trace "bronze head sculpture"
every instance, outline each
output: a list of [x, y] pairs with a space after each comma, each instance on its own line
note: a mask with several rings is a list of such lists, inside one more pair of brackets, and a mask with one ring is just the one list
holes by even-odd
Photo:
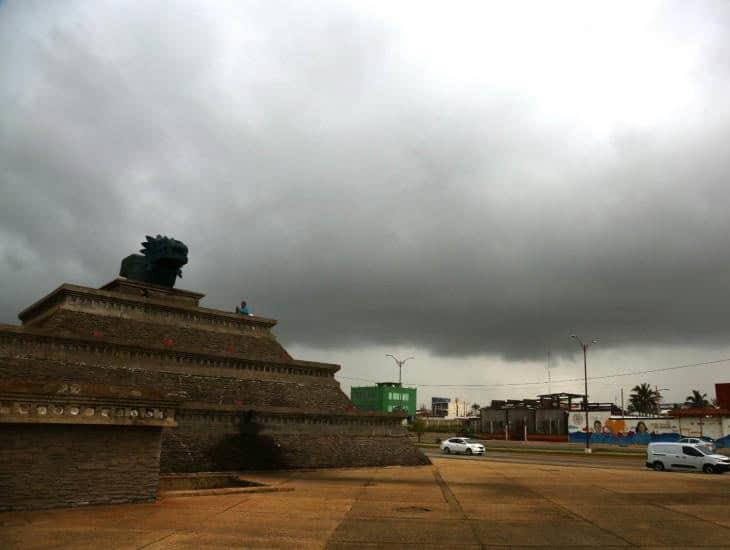
[[148, 235], [142, 245], [141, 254], [132, 254], [122, 260], [120, 271], [120, 276], [133, 280], [169, 287], [173, 287], [177, 277], [182, 277], [181, 267], [187, 263], [188, 247], [180, 241], [164, 236], [152, 237]]

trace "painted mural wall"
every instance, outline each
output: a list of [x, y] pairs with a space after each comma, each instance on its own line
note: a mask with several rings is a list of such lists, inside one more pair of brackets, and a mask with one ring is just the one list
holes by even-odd
[[[612, 416], [610, 411], [588, 411], [588, 431], [593, 434], [620, 435], [627, 435], [639, 433], [679, 433], [679, 427], [675, 418], [663, 417]], [[568, 429], [569, 433], [585, 433], [586, 429], [585, 422], [585, 413], [581, 411], [572, 411], [569, 415]]]
[[[658, 441], [667, 442], [676, 441], [681, 437], [705, 435], [714, 438], [718, 448], [730, 448], [730, 418], [717, 417], [704, 419], [692, 418], [622, 416], [612, 416], [609, 411], [588, 411], [588, 429], [593, 443], [626, 445], [645, 444]], [[585, 442], [586, 438], [585, 411], [571, 411], [568, 420], [569, 442]]]

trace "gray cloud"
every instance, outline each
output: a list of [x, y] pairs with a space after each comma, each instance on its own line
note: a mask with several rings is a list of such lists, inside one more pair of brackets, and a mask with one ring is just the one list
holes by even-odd
[[[570, 353], [569, 331], [600, 335], [608, 346], [724, 344], [730, 325], [724, 307], [730, 300], [730, 265], [727, 175], [730, 165], [724, 146], [730, 131], [727, 53], [727, 12], [722, 4], [668, 6], [644, 29], [656, 47], [621, 54], [612, 42], [591, 44], [602, 55], [593, 67], [567, 57], [545, 67], [541, 42], [520, 46], [529, 36], [506, 39], [503, 50], [458, 35], [458, 24], [448, 21], [423, 52], [407, 19], [361, 12], [340, 3], [175, 4], [175, 10], [152, 4], [81, 3], [47, 9], [47, 3], [9, 2], [0, 6], [0, 97], [4, 106], [0, 119], [0, 320], [10, 322], [20, 309], [64, 280], [97, 286], [116, 276], [119, 261], [148, 233], [167, 233], [188, 243], [192, 256], [180, 286], [208, 292], [208, 306], [230, 308], [244, 296], [258, 313], [281, 319], [279, 334], [286, 342], [315, 348], [399, 345], [448, 356], [500, 355], [510, 360], [542, 358], [546, 349]], [[596, 19], [583, 12], [561, 26], [590, 34]], [[603, 72], [619, 77], [611, 94], [602, 89]], [[616, 66], [635, 53], [635, 73]], [[671, 88], [650, 88], [663, 78]]]

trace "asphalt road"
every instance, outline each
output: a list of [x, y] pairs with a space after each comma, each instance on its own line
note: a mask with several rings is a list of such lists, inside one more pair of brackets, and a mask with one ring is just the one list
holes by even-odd
[[446, 459], [497, 462], [520, 464], [538, 464], [573, 467], [629, 470], [646, 469], [643, 454], [636, 457], [585, 456], [546, 454], [534, 452], [527, 453], [489, 452], [482, 456], [450, 455], [443, 454], [438, 450], [429, 449], [424, 452], [430, 457], [437, 457]]

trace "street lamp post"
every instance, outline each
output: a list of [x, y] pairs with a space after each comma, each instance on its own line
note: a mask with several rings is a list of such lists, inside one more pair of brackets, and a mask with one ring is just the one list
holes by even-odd
[[399, 368], [399, 392], [400, 400], [399, 398], [400, 405], [400, 409], [403, 410], [402, 403], [402, 368], [405, 363], [409, 360], [414, 359], [414, 357], [409, 357], [403, 360], [399, 360], [398, 358], [391, 354], [386, 354], [386, 357], [391, 357], [395, 361]]
[[[585, 387], [584, 404], [585, 420], [586, 442], [585, 453], [591, 453], [589, 424], [588, 405], [588, 395], [587, 372], [587, 350], [590, 344], [586, 344], [576, 335], [572, 333], [571, 338], [577, 340], [583, 352], [584, 362], [584, 377]], [[596, 344], [600, 340], [596, 339], [592, 339], [591, 344]]]
[[391, 354], [386, 354], [386, 357], [391, 357], [396, 363], [399, 368], [399, 385], [403, 384], [402, 383], [402, 368], [405, 363], [409, 360], [415, 358], [413, 357], [409, 357], [403, 360], [400, 360], [393, 355]]

